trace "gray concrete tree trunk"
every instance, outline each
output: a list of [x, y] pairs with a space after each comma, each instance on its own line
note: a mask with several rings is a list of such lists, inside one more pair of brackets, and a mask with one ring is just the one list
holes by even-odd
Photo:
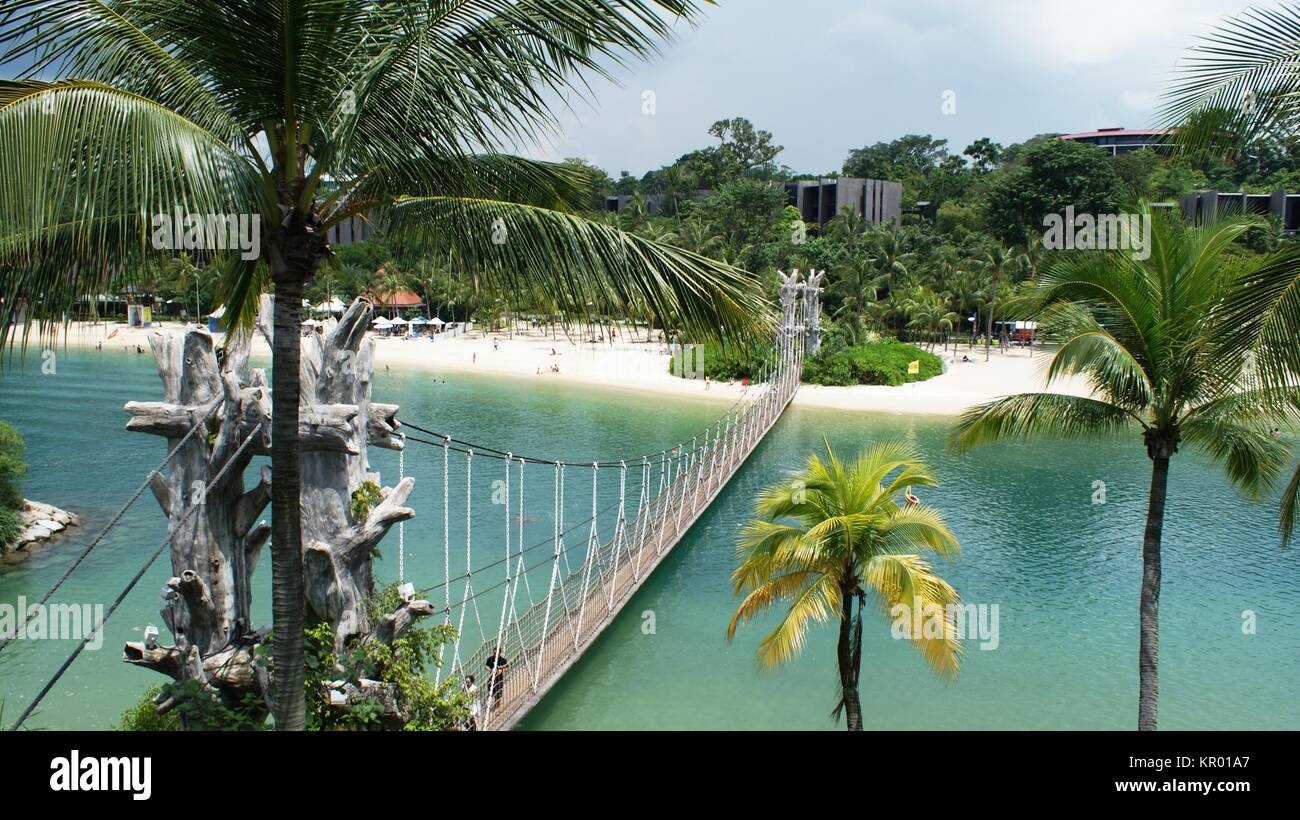
[[[251, 579], [271, 527], [259, 520], [270, 499], [270, 469], [264, 466], [258, 486], [245, 491], [243, 473], [255, 455], [268, 455], [271, 447], [271, 397], [265, 371], [247, 368], [249, 341], [233, 341], [220, 363], [211, 337], [204, 329], [149, 338], [164, 385], [164, 402], [128, 402], [128, 430], [165, 436], [170, 450], [213, 403], [218, 406], [203, 429], [188, 439], [152, 486], [174, 533], [171, 551], [172, 572], [161, 616], [176, 641], [173, 646], [128, 642], [124, 660], [165, 674], [176, 681], [197, 680], [233, 705], [250, 692], [266, 699], [271, 691], [265, 670], [255, 663], [256, 646], [266, 638], [253, 629]], [[376, 621], [366, 613], [365, 598], [374, 591], [373, 550], [393, 525], [415, 516], [404, 504], [415, 484], [411, 477], [380, 491], [382, 499], [358, 519], [354, 514], [352, 496], [366, 481], [380, 482], [367, 463], [367, 446], [401, 449], [397, 406], [372, 402], [373, 342], [365, 337], [372, 306], [358, 299], [333, 328], [301, 338], [299, 434], [305, 623], [327, 622], [334, 628], [337, 650], [364, 640], [390, 641], [434, 608], [425, 600], [410, 600]], [[220, 483], [204, 499], [202, 489], [259, 423], [263, 426]], [[269, 342], [274, 336], [270, 298], [265, 298], [257, 327]], [[345, 699], [381, 696], [381, 691], [345, 691]], [[195, 506], [203, 506], [179, 526]]]

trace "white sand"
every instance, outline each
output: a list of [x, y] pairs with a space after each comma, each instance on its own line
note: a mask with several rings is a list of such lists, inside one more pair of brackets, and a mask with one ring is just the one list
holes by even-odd
[[[376, 338], [376, 365], [433, 372], [456, 371], [607, 386], [731, 402], [744, 390], [741, 385], [677, 378], [668, 373], [669, 354], [663, 344], [645, 341], [645, 331], [619, 327], [615, 341], [592, 342], [586, 334], [554, 338], [539, 331], [484, 334], [475, 332], [465, 337], [429, 339]], [[1017, 348], [1001, 353], [994, 349], [990, 361], [985, 362], [983, 348], [969, 350], [963, 345], [955, 356], [950, 350], [942, 354], [948, 372], [924, 382], [896, 387], [874, 386], [830, 387], [803, 385], [794, 400], [798, 405], [851, 411], [908, 414], [954, 415], [971, 406], [1014, 393], [1044, 391], [1048, 353]], [[101, 341], [107, 349], [133, 349], [138, 345], [148, 350], [147, 335], [160, 332], [177, 332], [185, 326], [170, 322], [160, 328], [134, 329], [115, 323], [106, 325], [75, 324], [59, 337], [59, 344], [92, 348]], [[1080, 379], [1053, 384], [1049, 392], [1089, 395], [1089, 389]], [[254, 354], [270, 355], [260, 336], [255, 341]]]

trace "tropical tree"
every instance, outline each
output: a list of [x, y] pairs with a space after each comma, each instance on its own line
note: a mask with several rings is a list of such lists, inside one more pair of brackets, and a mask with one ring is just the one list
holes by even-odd
[[960, 321], [960, 316], [948, 308], [950, 298], [948, 294], [940, 294], [923, 285], [917, 287], [905, 298], [905, 310], [909, 318], [908, 326], [924, 334], [928, 344], [928, 349], [932, 350], [936, 340], [943, 339], [946, 347], [946, 339]]
[[989, 361], [995, 308], [998, 303], [998, 289], [1003, 279], [1017, 269], [1022, 269], [1024, 264], [1024, 256], [996, 245], [978, 258], [979, 269], [985, 278], [988, 289], [985, 314], [986, 326], [985, 346], [986, 362]]
[[871, 235], [871, 255], [877, 269], [892, 290], [897, 277], [906, 275], [911, 264], [915, 261], [916, 255], [908, 249], [902, 232], [892, 228], [880, 228]]
[[889, 440], [867, 447], [854, 462], [842, 462], [826, 442], [826, 458], [813, 454], [802, 469], [762, 492], [755, 507], [758, 517], [742, 529], [737, 548], [738, 566], [732, 574], [736, 595], [745, 595], [728, 626], [728, 639], [734, 638], [736, 628], [780, 603], [789, 604], [776, 627], [760, 641], [756, 655], [763, 666], [772, 667], [790, 662], [803, 650], [809, 626], [839, 618], [837, 661], [841, 697], [833, 713], [836, 718], [843, 709], [850, 732], [863, 729], [858, 683], [861, 665], [862, 619], [868, 596], [897, 622], [919, 608], [928, 625], [920, 635], [905, 633], [935, 673], [948, 678], [957, 676], [961, 648], [953, 617], [958, 595], [923, 555], [956, 556], [959, 546], [937, 510], [924, 504], [899, 504], [899, 496], [910, 486], [935, 486], [936, 480], [910, 443]]
[[[973, 408], [962, 415], [950, 441], [959, 452], [992, 442], [1042, 436], [1083, 439], [1140, 432], [1152, 469], [1143, 544], [1140, 615], [1138, 728], [1157, 729], [1159, 608], [1162, 538], [1171, 459], [1183, 445], [1190, 445], [1220, 464], [1231, 481], [1254, 498], [1266, 493], [1290, 463], [1290, 448], [1272, 432], [1279, 426], [1297, 421], [1300, 399], [1294, 387], [1276, 391], [1262, 390], [1252, 355], [1241, 345], [1227, 344], [1223, 318], [1226, 298], [1241, 288], [1227, 262], [1229, 245], [1247, 229], [1247, 223], [1237, 220], [1198, 227], [1185, 226], [1177, 216], [1157, 211], [1147, 214], [1152, 222], [1152, 252], [1147, 260], [1135, 260], [1129, 251], [1082, 251], [1051, 263], [1041, 276], [1042, 323], [1063, 339], [1047, 370], [1047, 383], [1076, 373], [1087, 378], [1094, 392], [1091, 398], [1043, 392], [1013, 395]], [[1266, 268], [1295, 263], [1300, 254], [1293, 250], [1268, 260]]]
[[[272, 580], [276, 727], [300, 730], [304, 723], [303, 580], [298, 464], [300, 322], [302, 291], [331, 253], [327, 232], [346, 220], [369, 218], [426, 252], [449, 253], [503, 290], [524, 298], [550, 295], [573, 318], [636, 295], [707, 337], [723, 332], [744, 336], [763, 307], [749, 277], [728, 266], [629, 235], [576, 214], [590, 202], [589, 179], [571, 166], [533, 161], [503, 154], [504, 148], [559, 126], [551, 105], [587, 87], [583, 73], [607, 76], [611, 66], [653, 53], [679, 20], [698, 19], [696, 0], [429, 0], [379, 4], [368, 0], [225, 0], [219, 3], [146, 0], [118, 3], [22, 0], [7, 4], [0, 35], [0, 63], [28, 66], [26, 79], [0, 83], [0, 293], [25, 295], [44, 325], [100, 281], [179, 239], [161, 232], [176, 214], [237, 218], [257, 245], [232, 252], [222, 291], [227, 314], [236, 329], [250, 327], [260, 291], [273, 287]], [[6, 326], [20, 298], [0, 302], [0, 326]]]
[[873, 259], [861, 253], [854, 257], [840, 270], [828, 289], [831, 295], [840, 300], [840, 306], [833, 314], [834, 319], [847, 321], [852, 341], [855, 345], [860, 343], [860, 336], [869, 306], [877, 300], [880, 287], [884, 285], [889, 276], [878, 272]]

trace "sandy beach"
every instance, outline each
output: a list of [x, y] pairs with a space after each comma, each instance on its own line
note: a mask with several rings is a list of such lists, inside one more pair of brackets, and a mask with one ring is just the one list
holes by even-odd
[[[459, 337], [408, 339], [376, 336], [376, 367], [425, 370], [432, 373], [465, 372], [603, 386], [732, 402], [745, 390], [741, 385], [675, 377], [669, 373], [669, 354], [665, 345], [645, 339], [645, 330], [618, 327], [615, 340], [595, 340], [586, 334], [554, 335], [537, 330], [487, 333], [475, 332]], [[826, 387], [804, 384], [794, 401], [801, 406], [879, 413], [955, 415], [972, 406], [1008, 394], [1045, 391], [1045, 371], [1051, 351], [1015, 348], [1002, 353], [995, 349], [987, 363], [982, 348], [968, 350], [963, 344], [958, 352], [942, 352], [946, 373], [923, 382], [896, 387], [878, 386]], [[149, 334], [181, 332], [187, 325], [171, 321], [159, 327], [131, 328], [122, 323], [74, 324], [58, 335], [58, 346], [133, 350], [138, 345], [147, 351]], [[1090, 390], [1081, 379], [1053, 384], [1049, 392], [1088, 395]], [[261, 337], [255, 337], [253, 355], [269, 356], [269, 349]]]

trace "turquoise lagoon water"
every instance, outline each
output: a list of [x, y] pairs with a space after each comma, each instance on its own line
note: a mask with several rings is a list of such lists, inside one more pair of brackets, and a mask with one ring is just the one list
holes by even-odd
[[[962, 557], [941, 567], [967, 602], [999, 606], [999, 646], [986, 652], [970, 640], [959, 680], [937, 681], [908, 646], [890, 638], [886, 622], [870, 623], [864, 640], [863, 703], [868, 728], [1131, 728], [1135, 725], [1138, 582], [1148, 463], [1136, 440], [1067, 447], [1053, 442], [999, 447], [959, 458], [944, 452], [947, 420], [854, 414], [793, 407], [711, 508], [583, 658], [523, 722], [525, 729], [830, 728], [835, 685], [833, 629], [814, 631], [802, 659], [779, 671], [759, 670], [752, 656], [767, 621], [742, 631], [730, 645], [723, 634], [735, 602], [729, 585], [734, 539], [759, 489], [799, 463], [826, 438], [845, 453], [878, 436], [910, 436], [933, 465], [943, 484], [923, 495], [941, 508], [962, 544]], [[1300, 555], [1279, 545], [1272, 506], [1246, 503], [1195, 454], [1175, 460], [1166, 533], [1161, 629], [1161, 726], [1168, 729], [1300, 728]], [[157, 399], [162, 391], [149, 356], [117, 352], [61, 352], [56, 375], [43, 375], [36, 359], [0, 375], [0, 415], [25, 433], [32, 468], [26, 495], [77, 511], [85, 524], [64, 542], [0, 570], [0, 604], [39, 597], [165, 452], [161, 439], [124, 432], [124, 401]], [[519, 380], [392, 371], [376, 374], [376, 398], [402, 404], [402, 419], [528, 456], [579, 461], [658, 451], [696, 433], [723, 408], [715, 403]], [[84, 653], [29, 722], [34, 728], [107, 728], [156, 676], [121, 663], [120, 646], [158, 618], [158, 590], [171, 572], [163, 560], [153, 567], [107, 626], [102, 649]], [[55, 597], [58, 602], [110, 602], [165, 535], [164, 519], [148, 493]], [[442, 600], [442, 451], [412, 443], [403, 466], [418, 482], [411, 503], [418, 517], [405, 526], [406, 577]], [[72, 648], [71, 641], [18, 641], [0, 656], [0, 693], [7, 721], [15, 717]], [[490, 503], [504, 465], [480, 454], [473, 464], [475, 566], [484, 552], [502, 549], [503, 509]], [[552, 530], [553, 469], [530, 463], [525, 477], [524, 544], [543, 544]], [[502, 600], [490, 576], [481, 578], [478, 611], [466, 606], [466, 635], [495, 629]], [[590, 517], [591, 470], [566, 470], [566, 522]], [[619, 471], [605, 467], [598, 475], [601, 533], [612, 525]], [[464, 568], [464, 506], [448, 522], [453, 576]], [[534, 549], [527, 560], [533, 593], [543, 594], [549, 578], [548, 548]], [[258, 573], [258, 619], [269, 622], [269, 573], [264, 562]], [[396, 454], [372, 451], [372, 464], [391, 485], [398, 470]], [[381, 576], [396, 578], [398, 532], [385, 540]], [[448, 472], [454, 495], [465, 491], [464, 455], [451, 454]], [[568, 538], [577, 562], [589, 529], [579, 526]], [[1094, 481], [1106, 482], [1106, 504], [1093, 504]], [[1254, 612], [1255, 634], [1242, 634], [1244, 612]], [[627, 494], [637, 495], [639, 471], [632, 463]], [[519, 518], [510, 519], [517, 550]], [[651, 612], [655, 632], [644, 633]]]

